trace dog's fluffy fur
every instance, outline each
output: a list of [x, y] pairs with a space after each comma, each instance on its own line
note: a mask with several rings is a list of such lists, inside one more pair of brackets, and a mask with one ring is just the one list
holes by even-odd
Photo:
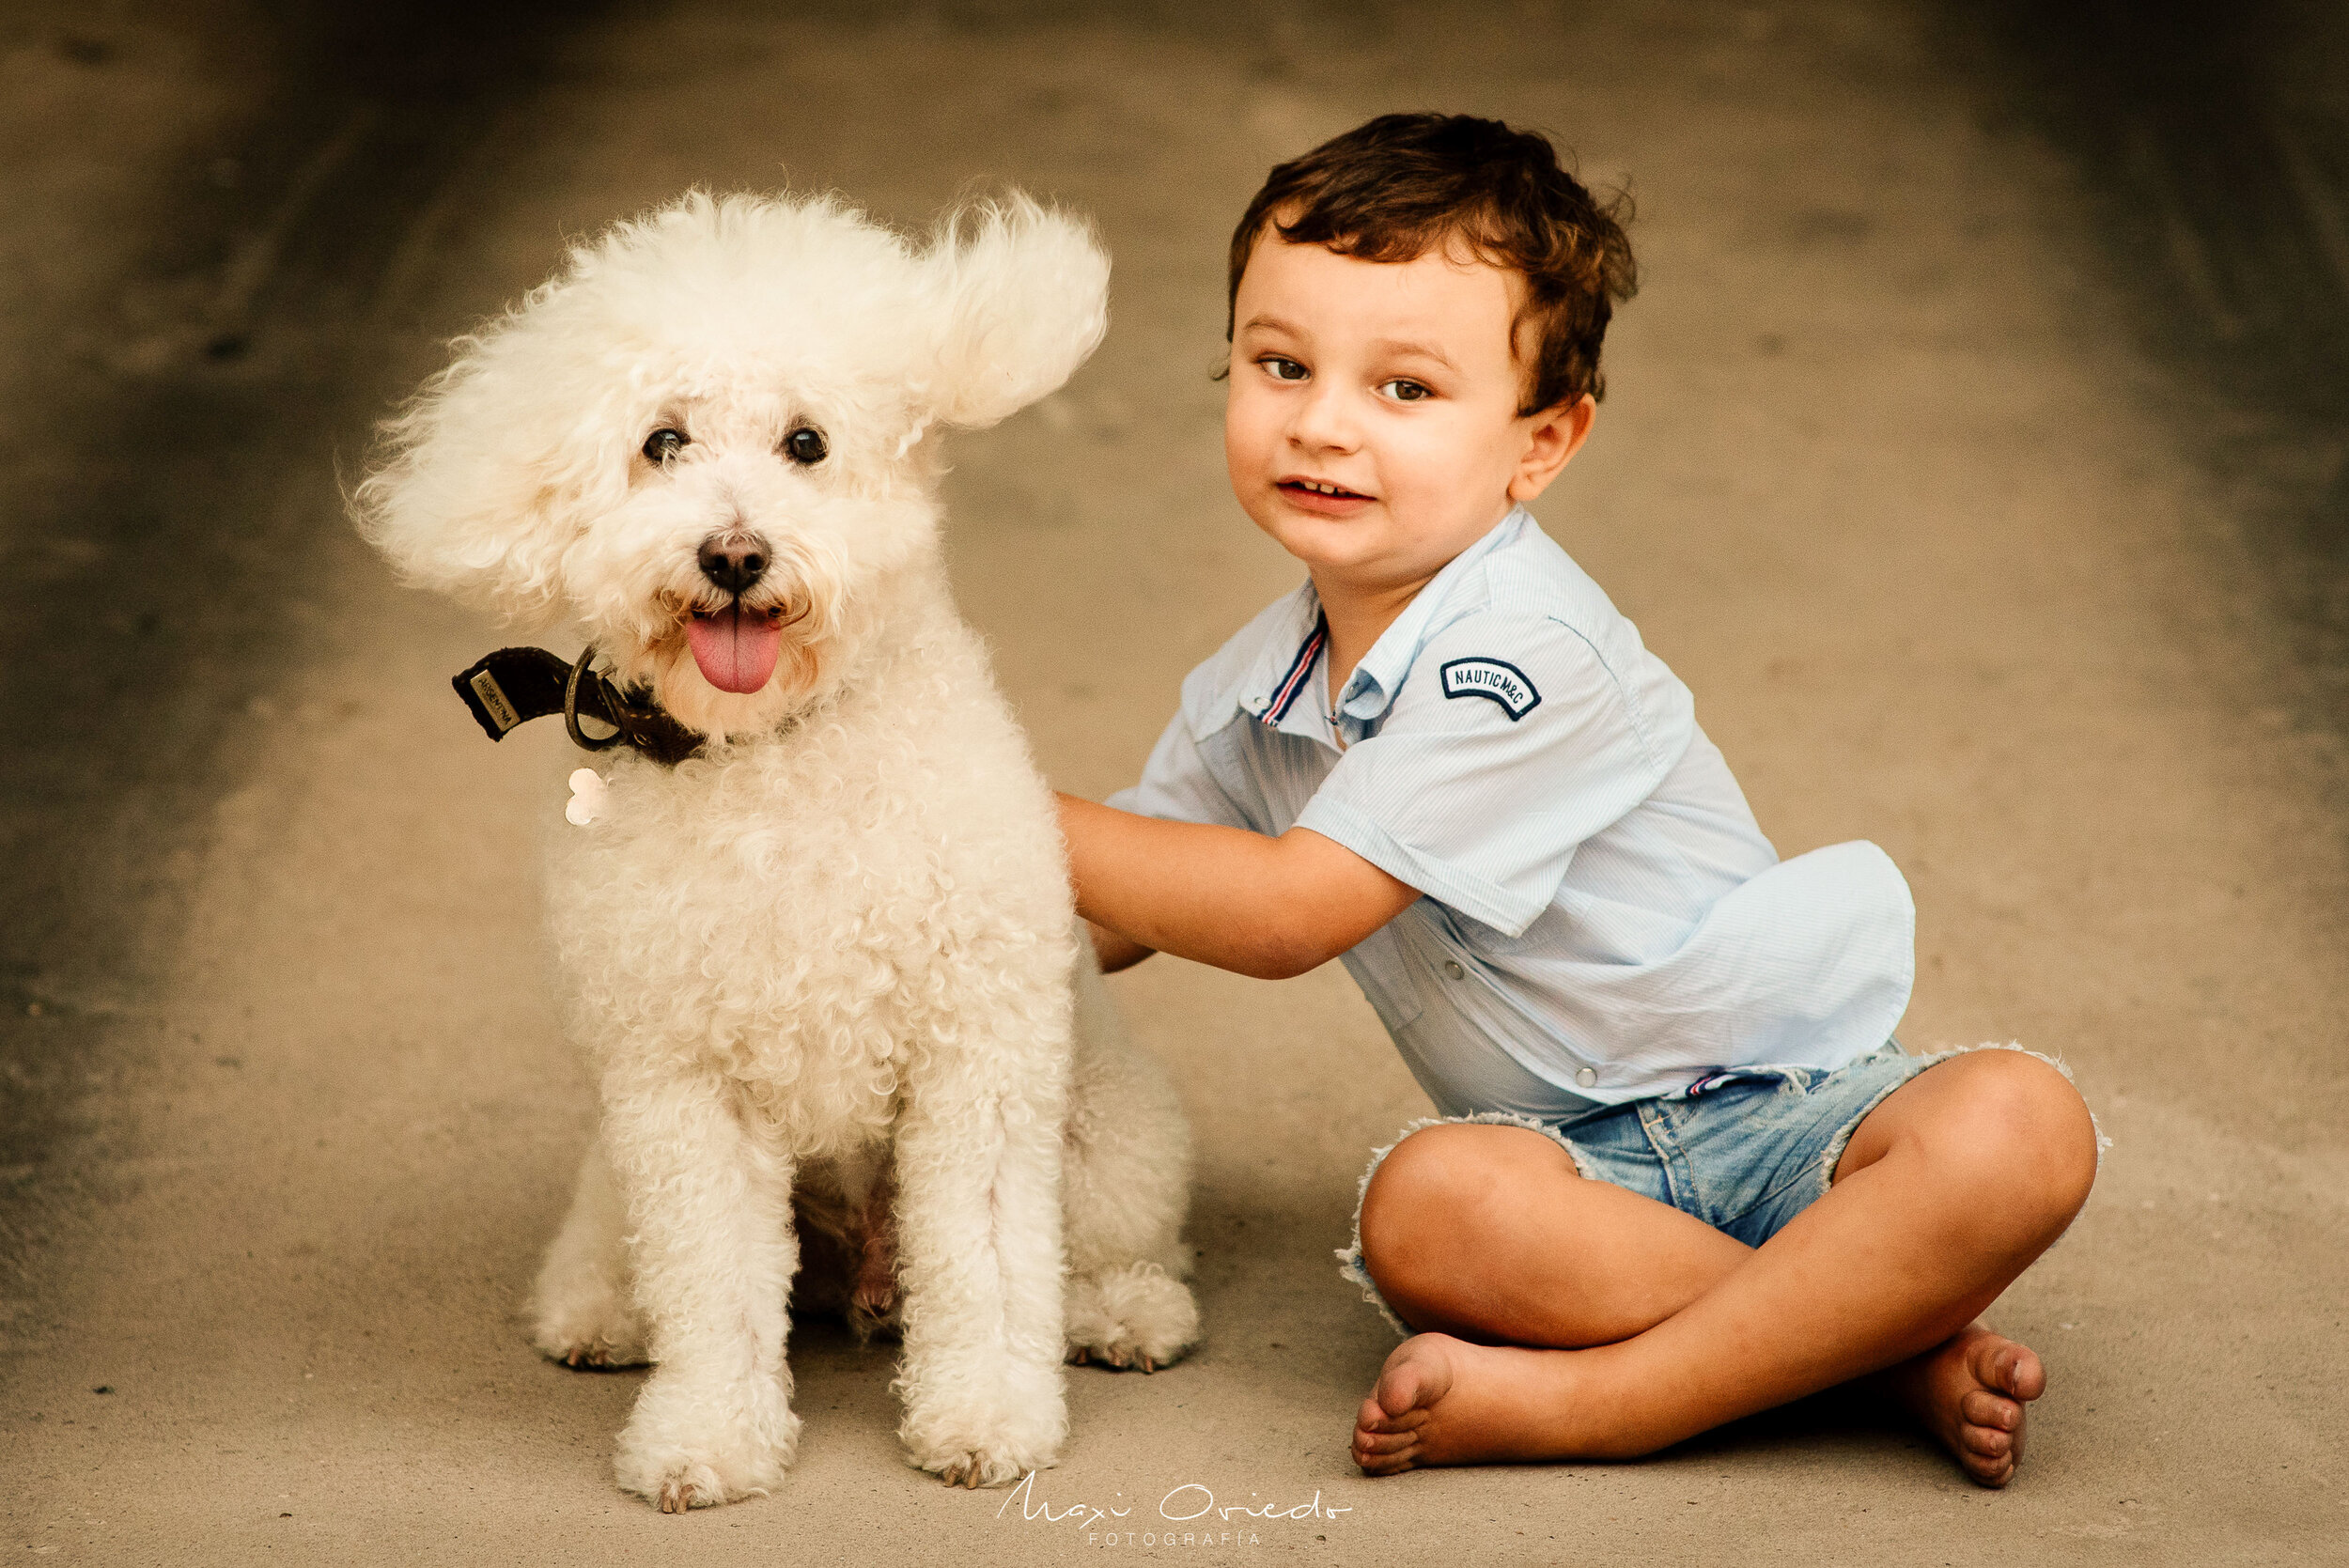
[[[575, 1033], [598, 1074], [604, 1116], [534, 1300], [538, 1348], [571, 1364], [655, 1365], [617, 1446], [620, 1484], [669, 1509], [729, 1500], [773, 1487], [795, 1449], [785, 1347], [789, 1290], [901, 1327], [902, 1436], [915, 1464], [966, 1484], [998, 1484], [1053, 1461], [1066, 1434], [1063, 1357], [1154, 1365], [1179, 1356], [1198, 1333], [1182, 1242], [1189, 1137], [1163, 1073], [1127, 1042], [1073, 924], [1052, 806], [974, 636], [952, 607], [939, 545], [937, 429], [988, 426], [1062, 384], [1104, 329], [1107, 261], [1082, 224], [1018, 197], [962, 210], [916, 245], [830, 198], [692, 195], [575, 250], [566, 272], [482, 331], [386, 429], [386, 457], [353, 495], [362, 530], [413, 582], [481, 601], [526, 626], [572, 626], [711, 745], [675, 769], [611, 752], [602, 814], [553, 850], [550, 909]], [[772, 563], [740, 605], [783, 623], [783, 653], [763, 688], [736, 694], [706, 681], [687, 644], [687, 620], [728, 600], [695, 562], [707, 538], [755, 533]], [[820, 430], [828, 455], [795, 462], [785, 442], [801, 426]], [[688, 442], [664, 462], [641, 449], [663, 427]]]

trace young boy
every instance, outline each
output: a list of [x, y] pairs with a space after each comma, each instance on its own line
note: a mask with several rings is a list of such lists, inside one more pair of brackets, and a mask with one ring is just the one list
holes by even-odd
[[1140, 784], [1105, 805], [1061, 798], [1078, 903], [1111, 970], [1161, 950], [1257, 977], [1286, 977], [1342, 957], [1442, 1115], [1373, 1160], [1348, 1270], [1410, 1329], [1358, 1413], [1352, 1455], [1372, 1475], [1439, 1463], [1634, 1456], [1831, 1385], [1873, 1375], [1984, 1485], [2010, 1480], [2045, 1374], [2035, 1354], [1974, 1320], [2069, 1224], [2093, 1180], [2099, 1144], [2085, 1105], [2055, 1067], [2015, 1050], [1910, 1058], [1890, 1040], [1913, 982], [1913, 908], [1902, 876], [1875, 845], [1848, 843], [1780, 862], [1679, 683], [1598, 589], [1525, 513], [1592, 431], [1605, 326], [1633, 280], [1624, 232], [1537, 136], [1467, 116], [1385, 116], [1272, 171], [1232, 241], [1227, 461], [1240, 505], [1308, 569], [1309, 583], [1272, 605], [1192, 675]]

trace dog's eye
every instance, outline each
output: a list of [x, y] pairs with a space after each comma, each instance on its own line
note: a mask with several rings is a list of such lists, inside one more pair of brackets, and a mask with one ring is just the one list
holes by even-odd
[[789, 433], [784, 443], [785, 454], [794, 462], [803, 465], [812, 465], [821, 461], [828, 454], [828, 447], [822, 433], [811, 427], [801, 427]]
[[689, 443], [687, 439], [679, 430], [665, 427], [656, 430], [646, 439], [642, 449], [645, 457], [655, 464], [663, 464]]

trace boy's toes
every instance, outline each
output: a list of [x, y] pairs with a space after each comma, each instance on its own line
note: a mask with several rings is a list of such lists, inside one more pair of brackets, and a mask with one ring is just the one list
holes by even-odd
[[1388, 1432], [1367, 1431], [1358, 1427], [1350, 1446], [1350, 1455], [1354, 1463], [1368, 1475], [1391, 1474], [1411, 1467], [1416, 1460], [1420, 1436], [1415, 1432]]
[[1451, 1388], [1453, 1371], [1444, 1335], [1422, 1334], [1408, 1340], [1390, 1355], [1375, 1388], [1372, 1399], [1391, 1420], [1434, 1405]]
[[2045, 1393], [2047, 1384], [2046, 1369], [2035, 1353], [1977, 1323], [1927, 1354], [1896, 1369], [1888, 1385], [1977, 1483], [1994, 1487], [2008, 1484], [2025, 1450], [2028, 1403]]
[[2005, 1461], [2012, 1453], [2013, 1438], [2010, 1433], [1997, 1428], [1968, 1424], [1960, 1428], [1959, 1441], [1968, 1452], [1984, 1459]]
[[[2003, 1401], [1993, 1401], [2001, 1407], [1999, 1416], [2012, 1419], [2012, 1426], [1999, 1421], [1977, 1421], [1970, 1407], [1961, 1421], [1952, 1452], [1974, 1482], [1989, 1487], [2002, 1487], [2012, 1480], [2024, 1445], [2020, 1408]], [[1971, 1405], [1974, 1396], [1968, 1396], [1968, 1405]]]
[[2012, 1400], [1986, 1389], [1974, 1389], [1968, 1392], [1961, 1398], [1959, 1409], [1962, 1421], [1968, 1425], [1995, 1429], [2004, 1433], [2011, 1433], [2020, 1428], [2023, 1419], [2022, 1407]]
[[2015, 1464], [2012, 1453], [1984, 1454], [1962, 1451], [1957, 1454], [1962, 1467], [1973, 1482], [1987, 1487], [2002, 1487], [2010, 1483], [2015, 1471]]
[[1391, 1355], [1372, 1392], [1360, 1406], [1350, 1450], [1355, 1462], [1366, 1474], [1385, 1476], [1418, 1465], [1434, 1407], [1452, 1388], [1453, 1370], [1443, 1335], [1420, 1335], [1407, 1341]]
[[1985, 1342], [1978, 1345], [1973, 1370], [1978, 1380], [1987, 1388], [2002, 1390], [2015, 1400], [2026, 1402], [2036, 1399], [2044, 1393], [2046, 1380], [2044, 1367], [2036, 1354], [2027, 1346], [2012, 1341], [1995, 1340], [1995, 1336], [1984, 1336]]

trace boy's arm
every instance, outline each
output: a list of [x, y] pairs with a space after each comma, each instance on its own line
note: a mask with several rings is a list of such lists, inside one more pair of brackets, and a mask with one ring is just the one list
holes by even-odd
[[1085, 923], [1097, 967], [1104, 973], [1115, 973], [1131, 967], [1153, 954], [1154, 950], [1088, 919]]
[[1058, 799], [1079, 913], [1127, 944], [1107, 952], [1096, 938], [1104, 969], [1124, 968], [1155, 949], [1259, 978], [1292, 978], [1345, 952], [1384, 925], [1421, 896], [1420, 892], [1325, 836], [1300, 828], [1275, 839], [1237, 828], [1159, 820], [1064, 795]]

